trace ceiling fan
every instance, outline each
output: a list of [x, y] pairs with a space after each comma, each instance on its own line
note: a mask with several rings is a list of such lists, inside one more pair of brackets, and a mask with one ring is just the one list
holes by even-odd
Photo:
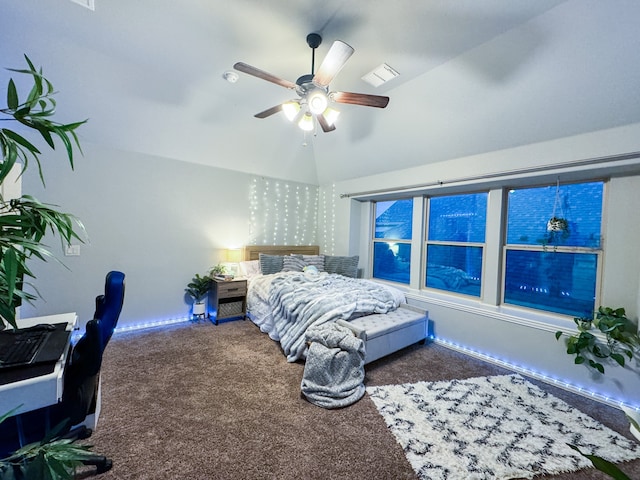
[[334, 42], [320, 66], [314, 74], [315, 50], [322, 42], [322, 37], [316, 33], [312, 33], [307, 36], [307, 43], [312, 50], [311, 73], [299, 77], [295, 83], [283, 79], [240, 61], [233, 66], [236, 70], [296, 91], [299, 97], [275, 106], [254, 115], [257, 118], [266, 118], [282, 110], [289, 120], [297, 123], [300, 128], [308, 132], [315, 128], [316, 121], [325, 133], [335, 130], [335, 121], [340, 112], [330, 106], [330, 102], [385, 108], [389, 101], [390, 97], [350, 92], [329, 92], [329, 84], [343, 67], [354, 51], [352, 47], [338, 39]]

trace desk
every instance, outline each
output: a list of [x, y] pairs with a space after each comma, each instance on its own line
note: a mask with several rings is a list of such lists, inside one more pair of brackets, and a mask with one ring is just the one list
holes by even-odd
[[[53, 372], [43, 375], [3, 385], [0, 385], [0, 416], [22, 404], [21, 408], [16, 413], [22, 413], [58, 403], [62, 399], [64, 366], [70, 349], [66, 348], [61, 357], [54, 367]], [[78, 321], [75, 312], [69, 313], [23, 319], [18, 320], [19, 327], [24, 328], [43, 323], [56, 323], [67, 322], [67, 330], [72, 331]]]

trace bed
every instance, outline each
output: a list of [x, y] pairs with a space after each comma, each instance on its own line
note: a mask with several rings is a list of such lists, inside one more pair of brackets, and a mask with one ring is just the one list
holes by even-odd
[[[247, 306], [247, 316], [265, 333], [273, 340], [279, 342], [289, 362], [305, 360], [308, 348], [305, 336], [307, 329], [321, 326], [329, 322], [359, 320], [354, 332], [367, 343], [367, 325], [376, 331], [377, 345], [366, 363], [399, 349], [422, 340], [426, 337], [426, 312], [407, 306], [404, 293], [395, 287], [357, 277], [358, 256], [319, 255], [319, 246], [248, 246], [243, 249], [243, 259], [239, 266], [240, 274], [248, 279]], [[387, 333], [379, 325], [392, 325]], [[386, 346], [380, 349], [381, 340]]]

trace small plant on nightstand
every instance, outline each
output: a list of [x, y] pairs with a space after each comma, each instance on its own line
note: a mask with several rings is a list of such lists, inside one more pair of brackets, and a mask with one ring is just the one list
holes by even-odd
[[199, 274], [195, 274], [195, 275], [185, 289], [185, 291], [193, 300], [193, 315], [205, 315], [205, 299], [212, 287], [212, 278], [207, 275], [202, 276]]
[[224, 275], [226, 272], [226, 267], [219, 263], [218, 264], [210, 268], [209, 273], [210, 276], [213, 277], [217, 275]]

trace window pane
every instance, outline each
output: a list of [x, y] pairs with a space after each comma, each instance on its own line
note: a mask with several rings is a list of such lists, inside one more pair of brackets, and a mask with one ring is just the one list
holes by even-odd
[[506, 257], [506, 270], [505, 303], [509, 303], [573, 316], [591, 316], [594, 309], [596, 282], [597, 254], [508, 250]]
[[[512, 190], [509, 194], [508, 209], [507, 244], [525, 244], [538, 245], [543, 244], [596, 248], [600, 247], [603, 185], [602, 181], [588, 183], [561, 185], [558, 191], [556, 186]], [[567, 231], [548, 231], [548, 221], [553, 215], [567, 219]]]
[[487, 200], [487, 193], [478, 193], [431, 198], [429, 202], [429, 224], [428, 237], [430, 241], [444, 241], [467, 242], [484, 243], [485, 239]]
[[411, 240], [412, 236], [413, 199], [404, 199], [400, 200], [379, 202], [375, 203], [375, 238], [407, 240]]
[[479, 297], [481, 292], [482, 247], [472, 247], [437, 245], [427, 245], [426, 287], [430, 287]]
[[401, 283], [409, 284], [410, 276], [410, 267], [411, 247], [410, 243], [379, 242], [374, 242], [373, 265], [373, 277]]

